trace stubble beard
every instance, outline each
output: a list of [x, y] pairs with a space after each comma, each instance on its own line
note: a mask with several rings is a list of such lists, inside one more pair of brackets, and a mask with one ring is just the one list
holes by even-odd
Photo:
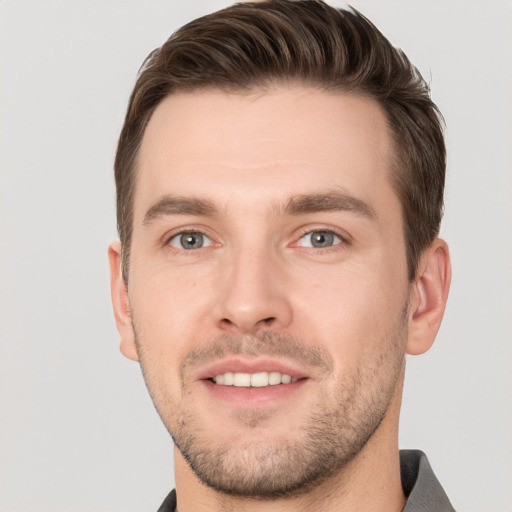
[[[380, 343], [382, 353], [366, 355], [368, 365], [359, 367], [355, 374], [338, 382], [335, 391], [322, 397], [313, 407], [300, 429], [302, 434], [294, 439], [273, 439], [267, 442], [229, 440], [222, 444], [209, 433], [208, 425], [200, 422], [184, 397], [183, 389], [180, 404], [172, 403], [164, 397], [151, 378], [150, 366], [145, 363], [144, 350], [139, 351], [144, 377], [157, 411], [182, 455], [202, 483], [221, 493], [232, 496], [265, 500], [296, 496], [306, 493], [341, 472], [364, 447], [382, 423], [403, 373], [405, 340], [407, 335], [405, 311], [386, 343]], [[249, 350], [247, 337], [225, 336], [212, 342], [208, 350], [199, 356], [206, 359], [211, 355], [244, 353], [286, 355], [289, 350], [291, 358], [300, 359], [301, 345], [289, 336], [265, 331], [251, 338], [252, 344]], [[327, 370], [326, 380], [332, 377], [332, 363], [319, 347], [310, 351], [302, 358], [310, 363], [314, 359]], [[267, 419], [264, 413], [248, 412], [242, 419], [248, 428], [256, 428]], [[196, 357], [192, 353], [189, 362]], [[184, 368], [182, 364], [182, 382]]]

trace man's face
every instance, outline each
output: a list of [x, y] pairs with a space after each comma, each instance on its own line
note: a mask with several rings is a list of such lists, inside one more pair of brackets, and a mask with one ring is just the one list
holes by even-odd
[[343, 468], [365, 445], [376, 430], [386, 425], [388, 406], [399, 399], [407, 321], [409, 291], [400, 204], [389, 182], [391, 145], [383, 113], [373, 100], [296, 86], [250, 94], [231, 94], [215, 91], [174, 94], [163, 101], [156, 110], [146, 130], [139, 155], [127, 297], [134, 329], [122, 339], [122, 348], [126, 355], [139, 358], [154, 403], [183, 456], [203, 482], [214, 488], [237, 495], [278, 496], [319, 483]]

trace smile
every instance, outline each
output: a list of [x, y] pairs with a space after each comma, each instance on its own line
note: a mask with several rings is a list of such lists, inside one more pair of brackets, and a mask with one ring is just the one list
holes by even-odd
[[276, 372], [241, 373], [226, 372], [226, 373], [215, 375], [212, 379], [216, 384], [225, 386], [246, 387], [261, 387], [274, 386], [282, 384], [289, 384], [297, 381], [298, 379], [294, 378], [287, 374]]

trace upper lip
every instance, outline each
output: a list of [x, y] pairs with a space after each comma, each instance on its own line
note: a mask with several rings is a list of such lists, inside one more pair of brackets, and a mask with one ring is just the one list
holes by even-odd
[[198, 372], [197, 379], [202, 380], [210, 379], [214, 377], [228, 372], [237, 373], [247, 373], [252, 374], [262, 372], [277, 372], [289, 375], [293, 378], [300, 379], [309, 376], [295, 364], [285, 361], [281, 361], [273, 359], [259, 357], [249, 359], [237, 356], [215, 361], [203, 368]]

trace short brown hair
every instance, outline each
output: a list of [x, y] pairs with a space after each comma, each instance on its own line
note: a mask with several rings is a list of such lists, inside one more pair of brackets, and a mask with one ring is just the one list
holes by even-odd
[[354, 9], [340, 10], [315, 0], [270, 0], [235, 5], [192, 21], [173, 34], [163, 45], [148, 56], [141, 69], [131, 96], [115, 159], [118, 228], [123, 250], [123, 274], [126, 282], [133, 226], [133, 200], [137, 170], [136, 158], [147, 125], [154, 110], [167, 95], [180, 91], [191, 91], [210, 88], [232, 92], [251, 90], [285, 82], [296, 82], [329, 91], [338, 91], [367, 96], [377, 101], [385, 112], [395, 149], [391, 175], [392, 184], [402, 204], [409, 281], [414, 280], [420, 256], [438, 234], [442, 216], [446, 158], [441, 115], [431, 99], [428, 85], [402, 51], [394, 47], [370, 21]]

